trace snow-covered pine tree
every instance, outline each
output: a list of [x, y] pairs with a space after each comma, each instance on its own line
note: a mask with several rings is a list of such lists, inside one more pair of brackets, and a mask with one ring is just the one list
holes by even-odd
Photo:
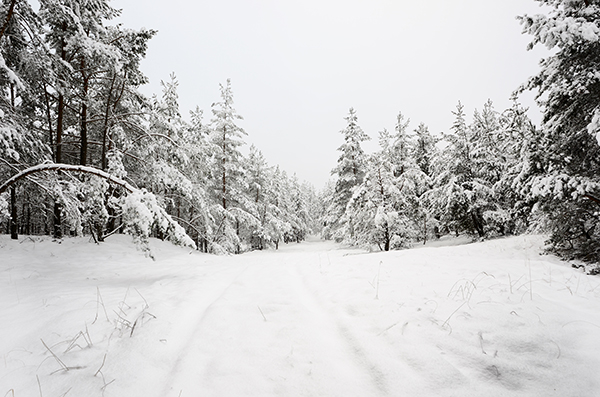
[[379, 139], [380, 151], [369, 157], [366, 175], [362, 183], [354, 189], [354, 194], [347, 208], [348, 213], [355, 221], [355, 235], [351, 242], [369, 246], [376, 245], [382, 250], [397, 249], [407, 247], [417, 237], [419, 225], [420, 213], [418, 196], [428, 187], [428, 178], [415, 162], [412, 153], [414, 149], [414, 142], [408, 132], [409, 121], [400, 113], [398, 117], [393, 135], [385, 129], [379, 133]]
[[424, 123], [420, 123], [417, 129], [415, 129], [415, 142], [413, 151], [413, 155], [414, 160], [424, 174], [431, 176], [433, 171], [432, 166], [434, 159], [438, 153], [436, 145], [439, 140], [432, 136], [428, 128]]
[[[408, 169], [412, 167], [412, 159], [411, 155], [413, 143], [408, 130], [410, 123], [410, 119], [406, 119], [400, 111], [396, 118], [396, 123], [394, 133], [390, 135], [390, 143], [386, 146], [389, 148], [389, 152], [383, 152], [383, 155], [386, 156], [393, 166], [393, 173], [395, 177], [399, 177]], [[380, 145], [383, 138], [380, 134]]]
[[[471, 127], [470, 146], [473, 169], [473, 174], [471, 202], [472, 211], [477, 214], [481, 214], [484, 235], [504, 235], [512, 231], [512, 220], [510, 214], [511, 208], [511, 202], [505, 202], [506, 197], [493, 189], [506, 173], [508, 167], [511, 154], [502, 150], [510, 148], [510, 137], [504, 127], [502, 116], [494, 109], [492, 101], [488, 99], [481, 111], [475, 110]], [[479, 237], [483, 236], [478, 229]], [[473, 223], [477, 225], [475, 217]]]
[[144, 165], [132, 171], [131, 175], [139, 184], [158, 196], [159, 203], [164, 206], [170, 215], [184, 226], [190, 235], [194, 237], [199, 248], [206, 252], [208, 248], [208, 230], [215, 224], [209, 213], [206, 178], [208, 174], [208, 130], [202, 120], [202, 111], [198, 109], [189, 113], [191, 122], [186, 122], [182, 117], [179, 109], [178, 92], [178, 82], [175, 75], [171, 74], [169, 81], [160, 81], [163, 89], [161, 97], [153, 96], [147, 131], [136, 139], [137, 156], [145, 160]]
[[220, 85], [221, 95], [221, 101], [212, 104], [213, 119], [211, 120], [209, 140], [213, 156], [211, 166], [210, 193], [214, 201], [211, 210], [218, 226], [213, 232], [213, 251], [223, 251], [239, 253], [242, 249], [240, 235], [242, 225], [249, 227], [259, 221], [242, 207], [243, 195], [246, 190], [244, 178], [244, 170], [242, 166], [242, 154], [239, 149], [244, 144], [243, 137], [247, 133], [236, 123], [243, 118], [238, 115], [233, 106], [233, 94], [229, 78], [225, 86]]
[[191, 189], [188, 196], [184, 194], [179, 204], [182, 208], [188, 208], [181, 214], [186, 218], [181, 222], [186, 225], [190, 235], [195, 236], [198, 249], [204, 252], [208, 252], [209, 240], [209, 229], [215, 225], [210, 213], [210, 200], [208, 196], [208, 186], [207, 179], [210, 174], [209, 165], [210, 155], [208, 141], [209, 128], [203, 124], [203, 111], [197, 108], [190, 112], [190, 121], [185, 123], [181, 136], [184, 151], [185, 150], [182, 167], [182, 173], [191, 181]]
[[368, 248], [375, 246], [384, 251], [407, 247], [415, 237], [413, 223], [408, 214], [408, 209], [412, 207], [412, 203], [407, 202], [407, 196], [403, 190], [410, 190], [408, 185], [397, 186], [393, 171], [394, 165], [379, 152], [369, 157], [367, 172], [363, 181], [355, 190], [354, 194], [347, 207], [347, 211], [354, 221], [354, 235], [351, 242]]
[[286, 242], [294, 242], [299, 243], [304, 240], [309, 232], [310, 216], [307, 201], [306, 193], [300, 183], [296, 174], [294, 174], [289, 182], [290, 203], [291, 205], [288, 219], [290, 220], [291, 230], [286, 234], [285, 238]]
[[[155, 32], [145, 30], [137, 32], [117, 26], [107, 26], [107, 22], [120, 13], [105, 0], [77, 1], [53, 0], [40, 1], [39, 19], [46, 29], [43, 39], [48, 49], [47, 72], [40, 81], [48, 131], [55, 149], [53, 159], [58, 163], [89, 165], [108, 170], [108, 152], [117, 149], [116, 144], [123, 138], [122, 132], [140, 126], [140, 104], [143, 100], [136, 89], [147, 80], [139, 70], [139, 61], [145, 54], [147, 42]], [[55, 194], [54, 228], [56, 237], [61, 235], [61, 217], [69, 212], [62, 211], [64, 195]], [[101, 196], [107, 192], [89, 192], [80, 194], [84, 201], [96, 199], [92, 195]], [[97, 226], [105, 221], [105, 216], [92, 216], [91, 222]], [[92, 212], [103, 213], [103, 209], [98, 207]], [[66, 184], [62, 179], [56, 179], [58, 184]], [[90, 222], [84, 220], [83, 224], [86, 228]], [[92, 146], [90, 142], [102, 144]]]
[[291, 210], [289, 185], [285, 171], [281, 171], [278, 165], [276, 166], [270, 178], [270, 182], [268, 188], [269, 193], [267, 197], [267, 208], [264, 225], [264, 230], [265, 238], [273, 244], [277, 250], [280, 242], [283, 241], [286, 234], [291, 232], [292, 228], [289, 215]]
[[340, 241], [347, 237], [352, 238], [353, 232], [353, 222], [351, 218], [346, 217], [346, 208], [352, 196], [354, 188], [362, 183], [366, 170], [366, 157], [360, 143], [370, 139], [358, 124], [358, 119], [354, 109], [350, 108], [348, 116], [344, 118], [347, 123], [346, 127], [340, 131], [344, 138], [344, 142], [338, 149], [341, 153], [336, 166], [331, 172], [336, 178], [334, 193], [329, 204], [325, 221], [326, 224], [323, 233], [326, 238], [334, 238]]
[[534, 37], [528, 48], [541, 44], [552, 50], [552, 54], [540, 62], [541, 70], [522, 88], [537, 90], [544, 116], [542, 126], [544, 137], [541, 143], [542, 155], [538, 157], [543, 174], [532, 174], [528, 182], [531, 193], [540, 199], [540, 205], [550, 220], [551, 236], [549, 241], [551, 250], [567, 258], [578, 258], [591, 262], [600, 262], [600, 230], [597, 226], [600, 218], [600, 2], [593, 0], [536, 0], [550, 8], [546, 15], [524, 15], [519, 17], [524, 32]]
[[[406, 247], [417, 237], [419, 229], [426, 233], [425, 214], [421, 207], [419, 197], [431, 186], [431, 181], [427, 174], [420, 168], [415, 155], [418, 141], [409, 132], [410, 119], [406, 118], [400, 111], [396, 118], [394, 133], [390, 135], [390, 144], [384, 144], [385, 132], [380, 135], [381, 157], [384, 161], [389, 162], [393, 177], [393, 183], [395, 187], [395, 192], [393, 208], [398, 214], [398, 223], [404, 230], [395, 234], [399, 237], [392, 248]], [[424, 134], [427, 128], [422, 125], [423, 130]], [[425, 239], [425, 233], [422, 238]]]
[[[119, 11], [111, 7], [108, 0], [40, 0], [40, 18], [50, 28], [46, 37], [51, 47], [55, 49], [55, 64], [58, 80], [55, 88], [60, 96], [57, 110], [63, 116], [69, 114], [70, 118], [63, 118], [60, 122], [66, 122], [77, 139], [77, 145], [73, 145], [73, 136], [63, 143], [62, 136], [57, 135], [57, 144], [62, 144], [61, 153], [69, 142], [71, 150], [79, 150], [72, 154], [78, 160], [72, 161], [82, 165], [90, 164], [89, 142], [92, 134], [89, 114], [99, 112], [95, 107], [99, 106], [96, 91], [100, 86], [108, 66], [118, 62], [119, 52], [111, 43], [105, 23], [118, 15]], [[66, 112], [69, 107], [72, 112]], [[61, 132], [59, 127], [56, 132]]]
[[415, 140], [412, 155], [414, 161], [421, 171], [421, 173], [415, 173], [418, 178], [416, 186], [416, 193], [418, 197], [418, 213], [416, 221], [419, 224], [418, 228], [420, 237], [425, 244], [430, 237], [436, 238], [439, 234], [439, 226], [437, 221], [423, 200], [425, 193], [431, 189], [433, 184], [433, 165], [436, 159], [439, 155], [439, 151], [436, 145], [438, 141], [437, 137], [432, 136], [428, 128], [424, 123], [420, 123], [417, 129], [414, 130], [415, 134]]
[[249, 242], [252, 248], [261, 250], [265, 248], [270, 239], [265, 232], [265, 228], [271, 209], [269, 205], [268, 206], [271, 171], [262, 153], [252, 144], [248, 155], [245, 160], [245, 165], [247, 181], [247, 190], [244, 195], [248, 198], [246, 205], [246, 210], [259, 221], [257, 227], [247, 230]]
[[478, 199], [482, 195], [477, 193], [482, 190], [476, 178], [475, 167], [472, 155], [471, 132], [466, 122], [464, 110], [464, 106], [459, 102], [454, 112], [455, 119], [451, 128], [451, 133], [442, 135], [446, 145], [436, 163], [434, 187], [424, 195], [423, 202], [427, 204], [428, 209], [441, 224], [440, 226], [443, 232], [478, 234], [480, 238], [485, 234], [483, 220], [483, 214]]
[[[42, 29], [29, 3], [18, 1], [5, 1], [0, 6], [1, 25], [0, 36], [0, 180], [5, 179], [24, 167], [49, 159], [50, 151], [41, 126], [40, 117], [42, 113], [43, 105], [39, 97], [39, 82], [46, 69], [44, 63], [48, 61], [48, 56], [41, 46]], [[32, 228], [44, 230], [43, 191], [34, 184], [25, 181], [17, 186], [12, 187], [10, 193], [0, 198], [0, 207], [5, 206], [11, 210], [5, 213], [0, 209], [0, 221], [8, 218], [8, 231], [15, 240], [19, 233], [31, 232]], [[20, 215], [17, 208], [23, 208]]]
[[106, 65], [101, 78], [97, 80], [98, 85], [95, 90], [96, 99], [94, 113], [98, 114], [101, 121], [92, 123], [93, 138], [100, 143], [100, 155], [91, 156], [92, 161], [99, 158], [98, 166], [105, 171], [108, 167], [108, 152], [113, 151], [124, 151], [127, 145], [140, 136], [141, 131], [140, 126], [145, 124], [142, 115], [147, 113], [151, 105], [138, 91], [140, 86], [147, 83], [148, 79], [140, 69], [140, 62], [145, 56], [149, 41], [157, 32], [149, 29], [132, 30], [119, 25], [115, 26], [109, 25], [106, 29], [106, 40], [110, 41], [112, 48], [119, 54], [116, 61]]
[[527, 179], [530, 171], [535, 169], [533, 152], [540, 141], [539, 132], [526, 114], [527, 109], [522, 106], [513, 94], [511, 107], [505, 110], [500, 118], [505, 137], [504, 141], [499, 143], [499, 151], [501, 160], [504, 164], [502, 173], [499, 180], [494, 184], [493, 189], [495, 195], [506, 212], [506, 217], [504, 233], [520, 234], [529, 228], [531, 212], [536, 200], [527, 196], [527, 189], [523, 189], [522, 181]]

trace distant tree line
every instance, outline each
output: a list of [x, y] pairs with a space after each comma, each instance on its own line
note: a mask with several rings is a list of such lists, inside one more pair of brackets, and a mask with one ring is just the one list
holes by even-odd
[[134, 30], [108, 23], [121, 13], [104, 0], [40, 0], [37, 12], [25, 0], [7, 0], [0, 5], [0, 191], [0, 216], [4, 230], [17, 239], [18, 234], [90, 235], [99, 242], [112, 233], [129, 232], [144, 246], [151, 235], [214, 253], [239, 252], [278, 246], [279, 242], [300, 241], [317, 225], [312, 214], [318, 206], [315, 191], [311, 186], [268, 164], [259, 150], [252, 146], [246, 156], [240, 152], [246, 132], [238, 126], [239, 116], [233, 107], [233, 94], [229, 80], [221, 89], [220, 101], [212, 105], [210, 122], [204, 123], [202, 110], [194, 109], [186, 120], [180, 114], [175, 76], [162, 84], [162, 95], [145, 98], [137, 89], [148, 81], [139, 67], [155, 30]]

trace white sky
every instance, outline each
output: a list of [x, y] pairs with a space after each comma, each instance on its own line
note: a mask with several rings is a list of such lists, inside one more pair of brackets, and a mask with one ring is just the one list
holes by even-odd
[[[160, 80], [169, 80], [169, 74], [174, 71], [178, 79], [181, 110], [185, 117], [197, 104], [204, 111], [206, 123], [212, 116], [209, 106], [220, 98], [218, 85], [231, 78], [236, 109], [245, 119], [239, 123], [249, 133], [246, 142], [258, 146], [272, 166], [276, 164], [321, 188], [330, 177], [330, 172], [336, 163], [346, 116], [350, 107], [356, 108], [361, 128], [374, 139], [364, 147], [370, 152], [376, 149], [377, 132], [385, 128], [393, 130], [398, 111], [411, 119], [411, 131], [423, 121], [433, 133], [448, 131], [453, 119], [452, 112], [460, 99], [469, 116], [490, 97], [499, 111], [509, 107], [511, 92], [537, 72], [539, 59], [546, 55], [545, 50], [525, 51], [530, 37], [522, 35], [516, 15], [542, 12], [534, 0], [232, 0], [204, 1], [114, 0], [111, 5], [124, 11], [118, 22], [132, 28], [148, 27], [160, 31], [152, 40], [142, 68], [151, 83], [141, 89], [145, 94], [160, 93]], [[521, 101], [534, 109], [533, 95], [526, 95]], [[539, 121], [539, 113], [530, 112], [535, 122]]]

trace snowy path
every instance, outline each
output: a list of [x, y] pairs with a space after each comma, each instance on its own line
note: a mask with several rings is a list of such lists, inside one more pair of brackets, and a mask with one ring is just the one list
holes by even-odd
[[16, 242], [0, 238], [0, 384], [0, 395], [57, 397], [62, 396], [145, 397], [236, 396], [600, 396], [600, 338], [600, 278], [587, 276], [550, 256], [539, 256], [543, 239], [534, 235], [460, 246], [431, 247], [386, 253], [367, 254], [322, 241], [285, 245], [279, 250], [220, 257], [201, 254], [156, 241], [152, 243], [157, 262], [150, 261], [133, 248], [126, 237], [117, 236], [100, 247], [75, 238], [59, 244], [35, 239]]
[[[321, 395], [377, 395], [387, 390], [382, 371], [366, 359], [362, 348], [319, 302], [314, 292], [308, 289], [300, 273], [303, 269], [317, 266], [320, 252], [326, 253], [331, 244], [311, 244], [310, 251], [288, 249], [285, 254], [273, 253], [261, 256], [261, 262], [245, 267], [222, 291], [216, 298], [210, 297], [197, 306], [197, 322], [188, 344], [181, 352], [180, 358], [169, 376], [171, 380], [162, 395], [168, 395], [173, 391], [202, 390], [204, 395], [300, 395], [305, 390], [318, 390]], [[318, 385], [328, 385], [329, 389], [320, 389]]]

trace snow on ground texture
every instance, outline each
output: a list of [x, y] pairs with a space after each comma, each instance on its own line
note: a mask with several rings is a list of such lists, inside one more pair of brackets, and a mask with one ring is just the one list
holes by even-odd
[[126, 236], [114, 236], [98, 247], [85, 239], [65, 239], [61, 244], [35, 237], [12, 241], [0, 235], [0, 396], [161, 396], [600, 396], [600, 278], [585, 275], [552, 257], [539, 255], [544, 239], [538, 236], [525, 236], [458, 246], [430, 247], [387, 253], [369, 254], [318, 241], [283, 246], [281, 250], [226, 257], [209, 256], [153, 240], [154, 262], [136, 250]]

